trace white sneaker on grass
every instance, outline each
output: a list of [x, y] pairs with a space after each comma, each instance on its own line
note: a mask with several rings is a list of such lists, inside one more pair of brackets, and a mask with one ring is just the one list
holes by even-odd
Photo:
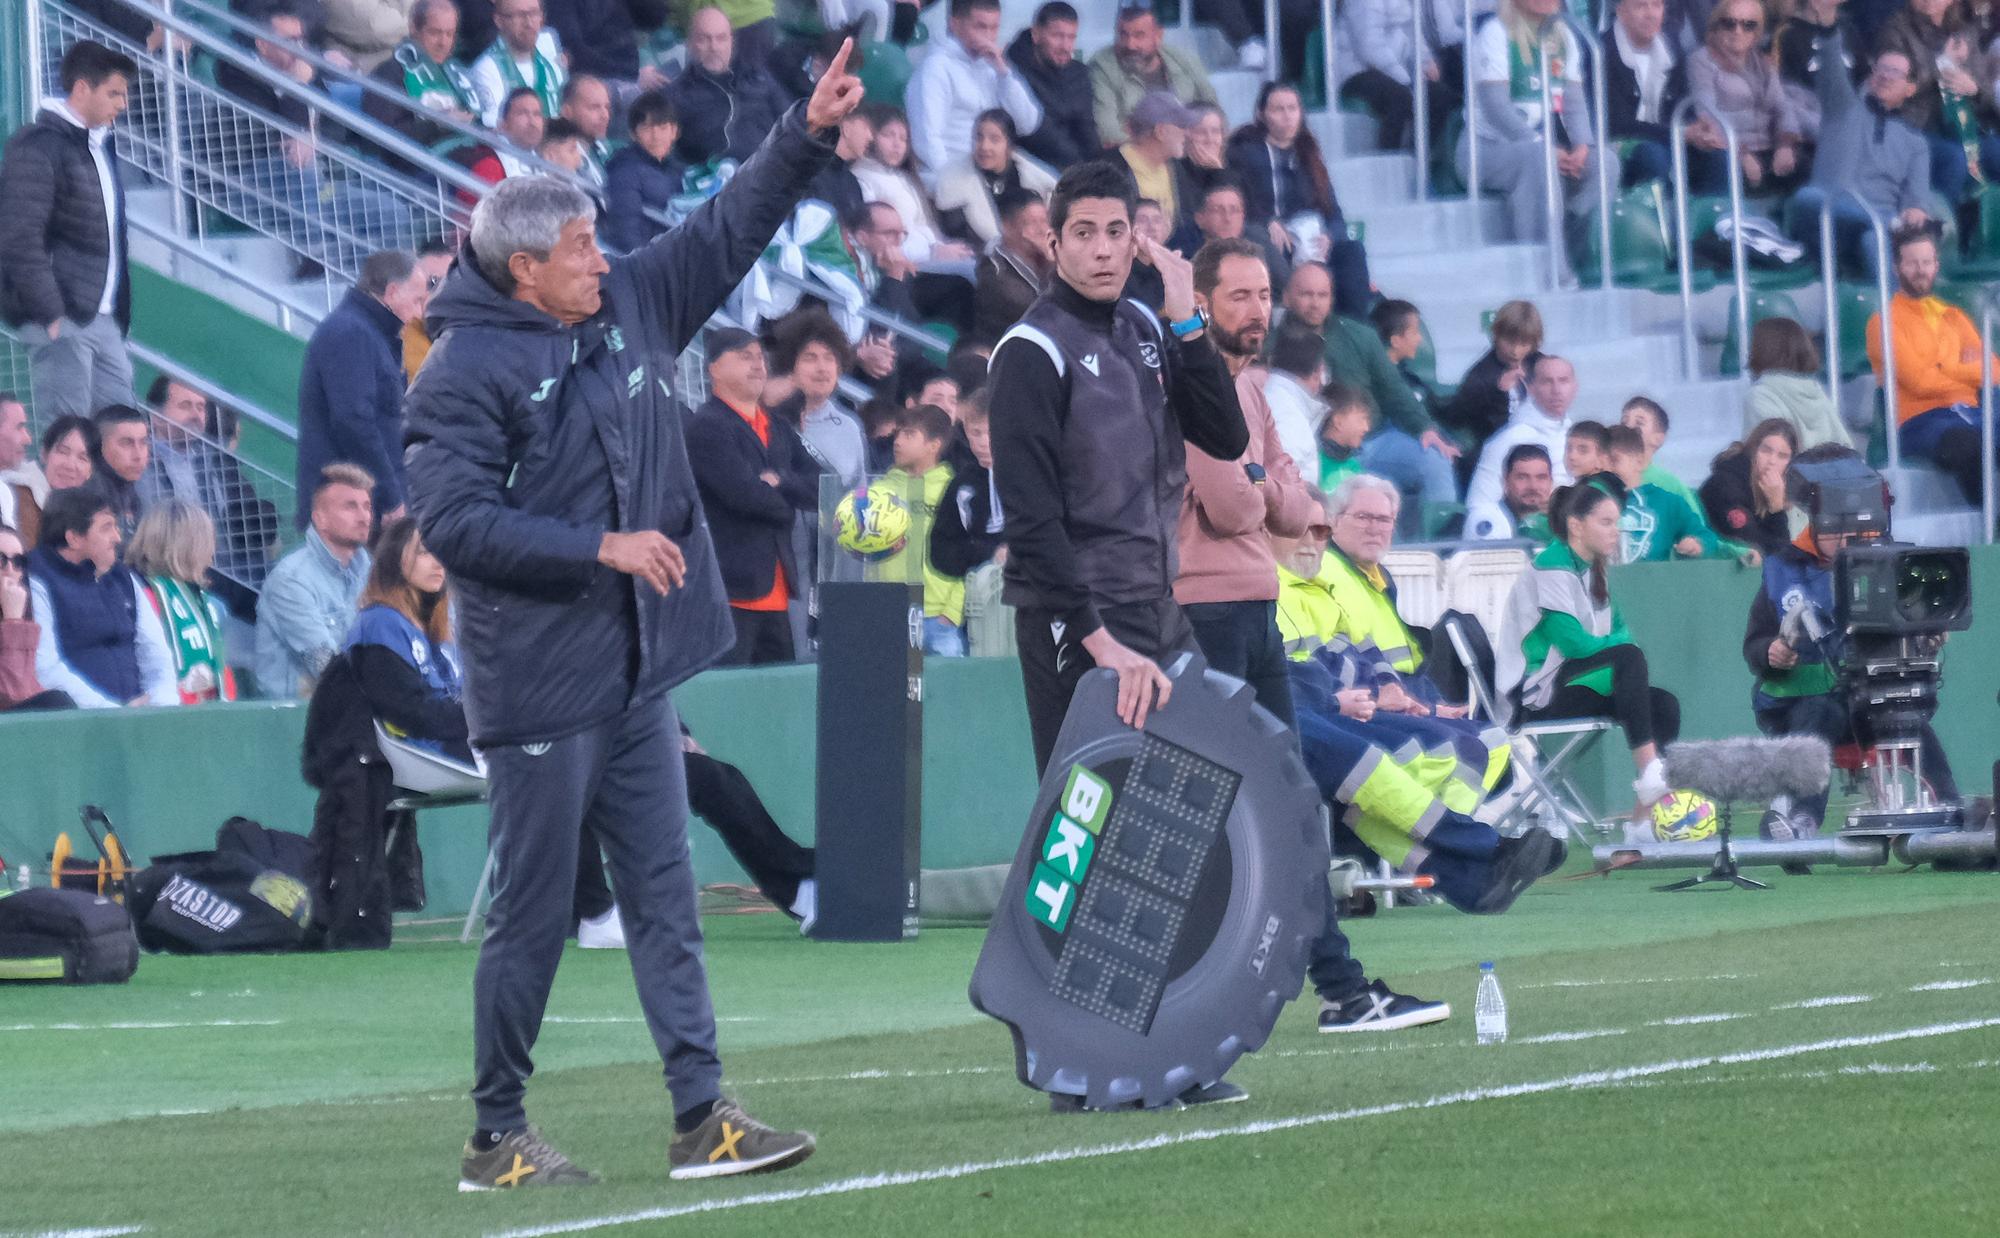
[[600, 916], [580, 921], [577, 932], [578, 947], [585, 949], [626, 949], [627, 943], [624, 928], [616, 905]]

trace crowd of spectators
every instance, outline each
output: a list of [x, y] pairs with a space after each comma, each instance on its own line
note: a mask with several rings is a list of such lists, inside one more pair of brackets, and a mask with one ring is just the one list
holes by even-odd
[[[1328, 492], [1364, 472], [1394, 485], [1399, 537], [1552, 541], [1551, 498], [1585, 476], [1616, 479], [1619, 561], [1768, 556], [1791, 542], [1782, 475], [1794, 453], [1859, 439], [1826, 391], [1814, 339], [1790, 318], [1764, 318], [1751, 334], [1741, 434], [1702, 477], [1673, 477], [1658, 460], [1679, 411], [1637, 392], [1620, 410], [1577, 407], [1583, 380], [1528, 299], [1504, 303], [1490, 318], [1491, 349], [1453, 383], [1432, 370], [1419, 288], [1378, 288], [1307, 119], [1294, 45], [1234, 39], [1242, 64], [1286, 63], [1233, 128], [1199, 58], [1170, 43], [1150, 7], [1120, 8], [1110, 47], [1078, 48], [1079, 10], [1051, 0], [1009, 38], [996, 0], [948, 0], [948, 19], [898, 96], [877, 98], [841, 125], [835, 158], [813, 185], [829, 223], [799, 241], [812, 265], [852, 285], [706, 334], [707, 402], [690, 412], [688, 446], [735, 618], [740, 663], [810, 657], [809, 603], [823, 506], [872, 477], [887, 475], [911, 498], [910, 546], [884, 569], [925, 585], [925, 648], [939, 655], [1009, 651], [1005, 625], [980, 630], [1006, 550], [985, 425], [1005, 407], [984, 390], [986, 356], [1053, 280], [1047, 198], [1062, 170], [1093, 158], [1123, 166], [1138, 190], [1134, 230], [1188, 258], [1207, 246], [1257, 254], [1276, 302], [1247, 378], [1298, 475]], [[297, 206], [300, 267], [351, 269], [353, 285], [314, 332], [300, 377], [294, 511], [279, 512], [243, 478], [234, 416], [194, 386], [162, 378], [138, 401], [122, 336], [131, 317], [123, 191], [114, 126], [141, 71], [126, 54], [80, 42], [63, 61], [60, 98], [10, 140], [0, 174], [0, 306], [33, 362], [39, 451], [20, 401], [0, 397], [0, 549], [14, 538], [23, 612], [37, 616], [35, 676], [9, 685], [8, 699], [102, 705], [305, 695], [347, 638], [379, 528], [403, 515], [402, 396], [431, 345], [423, 315], [462, 237], [424, 236], [396, 200], [323, 171], [326, 144], [370, 149], [300, 92], [221, 60], [217, 88], [303, 133], [253, 152], [244, 181]], [[1435, 139], [1461, 103], [1476, 112], [1479, 176], [1523, 238], [1545, 221], [1542, 130], [1559, 125], [1558, 181], [1581, 235], [1601, 158], [1624, 187], [1672, 178], [1669, 123], [1687, 98], [1690, 190], [1713, 194], [1728, 183], [1727, 127], [1744, 188], [1809, 243], [1828, 202], [1850, 259], [1877, 256], [1855, 199], [1894, 216], [1894, 430], [1910, 457], [1934, 461], [1979, 499], [1978, 331], [1937, 295], [1940, 217], [1973, 208], [2000, 153], [2000, 31], [1943, 0], [1863, 15], [1811, 0], [1776, 19], [1756, 0], [1724, 0], [1698, 16], [1660, 0], [1622, 0], [1601, 14], [1611, 150], [1594, 150], [1582, 51], [1553, 0], [1505, 0], [1467, 32], [1453, 4], [1355, 0], [1342, 7], [1338, 93], [1375, 113], [1385, 149], [1407, 144], [1420, 73]], [[363, 112], [489, 182], [560, 170], [597, 199], [599, 244], [615, 254], [642, 246], [715, 189], [804, 91], [853, 16], [877, 39], [910, 46], [916, 4], [822, 4], [832, 35], [789, 39], [754, 5], [579, 4], [576, 0], [241, 0], [242, 48], [270, 72], [323, 89], [326, 63], [370, 77]], [[1158, 312], [1162, 279], [1142, 251], [1126, 295]], [[1261, 23], [1261, 6], [1215, 0], [1202, 20]], [[942, 345], [890, 328], [888, 319], [930, 327]], [[1869, 358], [1886, 372], [1872, 323]]]

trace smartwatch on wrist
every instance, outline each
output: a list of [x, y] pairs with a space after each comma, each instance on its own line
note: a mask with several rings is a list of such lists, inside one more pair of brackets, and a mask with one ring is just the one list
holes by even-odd
[[1254, 462], [1245, 462], [1244, 469], [1247, 477], [1253, 485], [1262, 485], [1266, 481], [1267, 475], [1266, 470], [1260, 465]]
[[1176, 339], [1185, 339], [1206, 329], [1210, 323], [1206, 312], [1197, 307], [1193, 315], [1189, 318], [1171, 323], [1170, 328]]

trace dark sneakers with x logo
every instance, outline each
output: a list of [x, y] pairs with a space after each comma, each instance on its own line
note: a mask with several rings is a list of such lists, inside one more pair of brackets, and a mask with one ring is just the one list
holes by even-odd
[[519, 1187], [589, 1185], [598, 1182], [597, 1176], [576, 1166], [547, 1143], [532, 1125], [508, 1133], [490, 1149], [481, 1152], [468, 1143], [463, 1157], [459, 1190], [465, 1192], [512, 1189]]
[[718, 1100], [708, 1118], [695, 1130], [676, 1135], [669, 1148], [670, 1178], [693, 1179], [783, 1170], [803, 1162], [815, 1149], [815, 1139], [809, 1132], [779, 1132], [748, 1116], [735, 1101], [725, 1098]]

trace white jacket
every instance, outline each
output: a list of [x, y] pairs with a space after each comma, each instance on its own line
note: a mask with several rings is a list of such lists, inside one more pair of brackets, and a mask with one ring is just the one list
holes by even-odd
[[1555, 485], [1568, 485], [1573, 481], [1564, 464], [1565, 446], [1570, 419], [1554, 420], [1530, 400], [1521, 404], [1510, 421], [1485, 444], [1466, 493], [1465, 504], [1468, 511], [1501, 503], [1503, 495], [1502, 475], [1505, 458], [1513, 447], [1526, 443], [1541, 445], [1548, 451]]
[[913, 146], [927, 185], [934, 185], [941, 171], [972, 153], [976, 116], [989, 109], [1002, 107], [1012, 116], [1019, 136], [1031, 134], [1041, 123], [1042, 113], [1036, 97], [1017, 71], [1001, 74], [991, 63], [971, 56], [957, 39], [949, 38], [930, 44], [930, 50], [909, 81], [905, 99]]
[[860, 184], [865, 201], [887, 203], [898, 211], [906, 232], [903, 251], [912, 263], [921, 264], [928, 261], [935, 246], [944, 240], [923, 188], [912, 175], [889, 167], [870, 155], [855, 161], [850, 170]]
[[1338, 17], [1337, 72], [1342, 83], [1366, 69], [1377, 69], [1405, 87], [1411, 85], [1415, 35], [1414, 22], [1417, 0], [1346, 0]]
[[[938, 177], [933, 202], [939, 211], [962, 210], [967, 223], [983, 243], [991, 244], [1000, 236], [1000, 221], [996, 207], [983, 182], [982, 174], [974, 166], [968, 156], [945, 169]], [[1054, 189], [1056, 178], [1044, 165], [1017, 151], [1012, 157], [1022, 187], [1046, 199]]]
[[1303, 476], [1316, 483], [1320, 473], [1318, 434], [1327, 414], [1325, 405], [1289, 374], [1274, 370], [1268, 372], [1263, 390], [1281, 444]]

